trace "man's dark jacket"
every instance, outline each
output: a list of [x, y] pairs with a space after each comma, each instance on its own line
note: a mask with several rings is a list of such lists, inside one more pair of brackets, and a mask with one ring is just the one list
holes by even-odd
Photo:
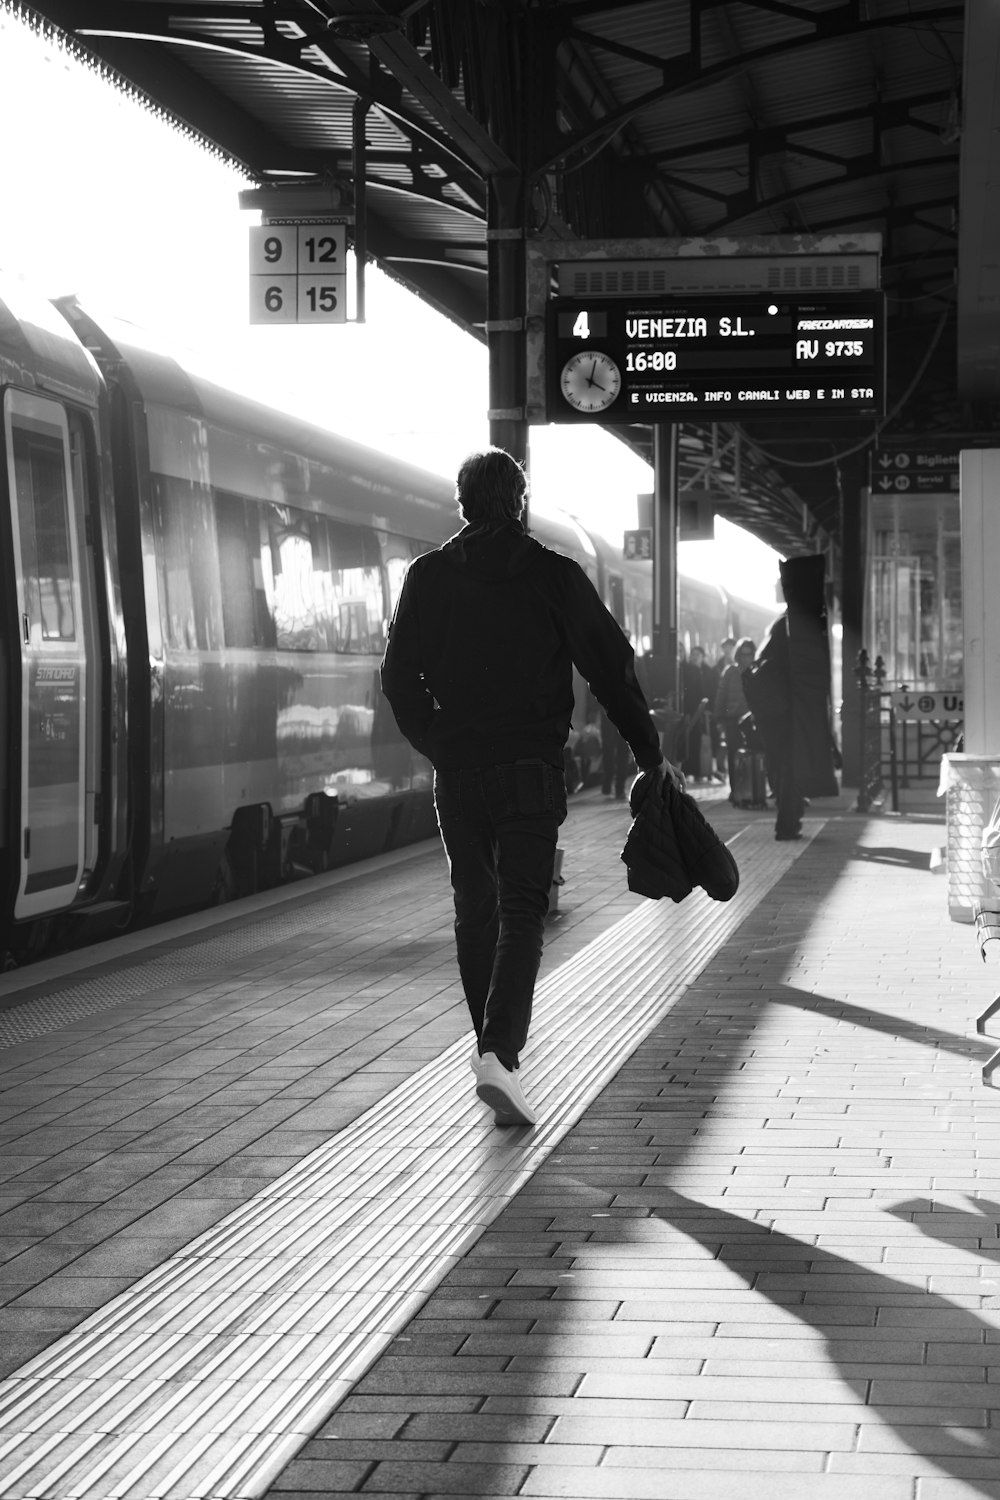
[[653, 899], [669, 898], [678, 903], [700, 884], [712, 899], [728, 902], [739, 888], [739, 873], [734, 857], [705, 818], [694, 800], [668, 777], [661, 782], [636, 782], [629, 801], [634, 818], [621, 857], [628, 869], [628, 889]]
[[658, 736], [635, 676], [633, 650], [579, 564], [531, 539], [518, 521], [468, 525], [440, 548], [416, 558], [409, 567], [393, 619], [381, 671], [382, 688], [404, 737], [439, 770], [473, 767], [537, 758], [561, 767], [574, 707], [572, 665], [576, 666], [630, 746], [641, 769], [655, 767], [662, 759]]

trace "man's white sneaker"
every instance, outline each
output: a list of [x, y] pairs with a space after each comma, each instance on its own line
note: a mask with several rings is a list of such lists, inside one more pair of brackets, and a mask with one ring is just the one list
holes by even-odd
[[476, 1091], [479, 1098], [494, 1110], [496, 1123], [507, 1125], [532, 1125], [536, 1123], [536, 1115], [526, 1101], [516, 1074], [504, 1068], [494, 1053], [487, 1053], [480, 1058], [476, 1072], [477, 1080]]

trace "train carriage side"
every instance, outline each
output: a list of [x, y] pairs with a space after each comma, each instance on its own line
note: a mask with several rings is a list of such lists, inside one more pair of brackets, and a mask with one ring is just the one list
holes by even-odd
[[402, 739], [379, 690], [378, 669], [389, 619], [408, 561], [455, 530], [453, 486], [203, 381], [147, 342], [138, 330], [104, 319], [99, 325], [76, 306], [64, 309], [93, 348], [112, 388], [117, 443], [129, 456], [120, 473], [123, 567], [135, 590], [130, 609], [134, 650], [148, 668], [137, 794], [150, 830], [142, 893], [150, 912], [200, 904], [273, 884], [294, 867], [316, 869], [357, 859], [433, 831], [429, 767]]
[[8, 964], [74, 939], [80, 918], [127, 916], [128, 904], [115, 896], [128, 852], [125, 797], [126, 667], [108, 459], [107, 394], [96, 365], [50, 304], [13, 280], [0, 285], [0, 382], [3, 494], [0, 511], [0, 956]]

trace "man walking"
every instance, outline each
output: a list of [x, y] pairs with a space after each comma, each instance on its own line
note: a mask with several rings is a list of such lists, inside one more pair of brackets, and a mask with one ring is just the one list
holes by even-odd
[[392, 622], [381, 674], [382, 686], [402, 733], [434, 766], [435, 809], [450, 869], [459, 970], [477, 1040], [473, 1062], [478, 1096], [494, 1109], [497, 1124], [534, 1124], [535, 1117], [516, 1076], [529, 1027], [560, 824], [567, 814], [563, 759], [574, 703], [572, 668], [575, 664], [628, 743], [643, 774], [663, 775], [659, 739], [635, 676], [633, 650], [579, 565], [528, 537], [522, 522], [527, 490], [525, 471], [506, 451], [492, 448], [468, 457], [459, 470], [456, 495], [466, 525], [442, 547], [416, 558], [409, 568]]

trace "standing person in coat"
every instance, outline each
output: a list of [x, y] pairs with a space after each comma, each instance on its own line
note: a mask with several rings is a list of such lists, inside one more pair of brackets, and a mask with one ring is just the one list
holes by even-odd
[[728, 636], [719, 643], [717, 658], [709, 667], [712, 689], [710, 701], [713, 766], [717, 772], [721, 769], [723, 750], [723, 726], [716, 709], [722, 676], [733, 661], [736, 640], [733, 636]]
[[834, 796], [839, 792], [834, 767], [840, 759], [832, 731], [831, 672], [824, 583], [826, 558], [820, 553], [781, 561], [779, 571], [787, 610], [773, 623], [742, 683], [755, 722], [764, 737], [768, 779], [777, 802], [775, 839], [789, 840], [801, 837], [801, 821], [806, 798]]
[[743, 674], [753, 661], [756, 653], [756, 645], [752, 639], [743, 636], [735, 645], [734, 658], [722, 670], [715, 701], [715, 718], [724, 730], [731, 803], [737, 801], [736, 777], [737, 771], [737, 753], [740, 747], [739, 721], [750, 711], [743, 689]]
[[630, 755], [628, 745], [614, 725], [606, 710], [602, 708], [600, 714], [601, 757], [602, 771], [602, 796], [611, 796], [613, 791], [616, 800], [621, 801], [625, 799], [625, 784], [630, 766]]
[[532, 539], [521, 522], [528, 488], [523, 467], [501, 449], [470, 454], [458, 472], [456, 497], [466, 525], [442, 547], [416, 558], [408, 570], [390, 629], [381, 682], [402, 734], [434, 765], [434, 800], [454, 894], [457, 961], [477, 1043], [472, 1061], [478, 1096], [492, 1108], [498, 1124], [534, 1124], [535, 1117], [518, 1080], [519, 1059], [527, 1038], [553, 874], [558, 827], [567, 815], [563, 760], [574, 704], [572, 668], [576, 665], [632, 750], [641, 773], [655, 785], [665, 774], [659, 739], [635, 676], [633, 649], [578, 564]]
[[692, 645], [687, 660], [681, 667], [682, 707], [687, 720], [686, 749], [682, 765], [685, 774], [696, 780], [709, 773], [709, 767], [703, 766], [701, 752], [703, 736], [710, 736], [710, 718], [715, 692], [711, 669], [706, 663], [704, 649], [699, 645]]

